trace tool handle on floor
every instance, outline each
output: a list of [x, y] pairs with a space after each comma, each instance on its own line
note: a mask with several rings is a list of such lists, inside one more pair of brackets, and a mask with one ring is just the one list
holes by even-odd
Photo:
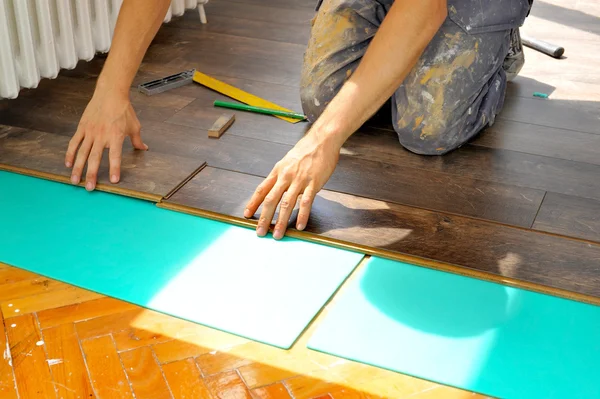
[[244, 104], [235, 103], [216, 100], [213, 106], [252, 112], [286, 117], [303, 120], [306, 119], [306, 116], [298, 113], [282, 111], [268, 108], [257, 107]]
[[560, 58], [564, 53], [564, 48], [547, 42], [530, 37], [525, 35], [521, 35], [522, 44], [531, 48], [546, 54], [555, 58]]

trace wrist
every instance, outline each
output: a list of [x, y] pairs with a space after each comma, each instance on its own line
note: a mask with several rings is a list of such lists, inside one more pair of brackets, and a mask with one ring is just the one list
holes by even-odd
[[102, 73], [98, 79], [94, 93], [94, 97], [110, 97], [117, 98], [121, 100], [129, 101], [130, 86], [122, 83], [125, 80], [108, 76]]
[[308, 134], [321, 143], [331, 148], [335, 148], [336, 151], [339, 151], [349, 136], [346, 129], [337, 117], [331, 120], [322, 117], [318, 119], [310, 130]]

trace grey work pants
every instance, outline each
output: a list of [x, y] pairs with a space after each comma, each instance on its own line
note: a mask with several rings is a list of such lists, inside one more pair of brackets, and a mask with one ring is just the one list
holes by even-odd
[[[439, 30], [407, 77], [391, 98], [393, 124], [402, 145], [412, 152], [429, 155], [444, 154], [461, 146], [494, 120], [503, 105], [507, 78], [502, 66], [509, 49], [511, 29], [519, 27], [527, 15], [530, 7], [528, 0], [448, 0], [448, 16]], [[392, 5], [393, 0], [325, 0], [319, 3], [318, 12], [313, 21], [310, 40], [305, 55], [301, 78], [301, 96], [303, 108], [310, 121], [315, 121], [357, 67], [369, 44]]]

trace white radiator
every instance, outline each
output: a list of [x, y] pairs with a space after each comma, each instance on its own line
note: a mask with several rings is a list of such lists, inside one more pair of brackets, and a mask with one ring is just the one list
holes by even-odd
[[[36, 88], [42, 78], [55, 79], [61, 69], [73, 69], [80, 60], [90, 61], [97, 53], [105, 53], [109, 50], [116, 21], [123, 0], [0, 0], [0, 98], [17, 98], [21, 88]], [[180, 16], [188, 9], [198, 8], [201, 22], [207, 23], [203, 5], [209, 0], [172, 0], [170, 7], [163, 22], [168, 23], [173, 16]]]

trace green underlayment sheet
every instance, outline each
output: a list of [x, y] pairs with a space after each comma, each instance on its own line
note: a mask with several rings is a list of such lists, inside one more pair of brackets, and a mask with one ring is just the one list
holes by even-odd
[[372, 257], [353, 280], [339, 293], [333, 306], [309, 342], [309, 348], [476, 392], [501, 398], [582, 399], [600, 398], [600, 307], [595, 306], [411, 265]]
[[280, 241], [257, 237], [253, 230], [158, 208], [152, 203], [116, 195], [98, 192], [89, 193], [81, 188], [0, 171], [0, 261], [55, 279], [127, 301], [168, 314], [283, 348], [289, 348], [311, 320], [360, 261], [363, 255], [289, 238]]

